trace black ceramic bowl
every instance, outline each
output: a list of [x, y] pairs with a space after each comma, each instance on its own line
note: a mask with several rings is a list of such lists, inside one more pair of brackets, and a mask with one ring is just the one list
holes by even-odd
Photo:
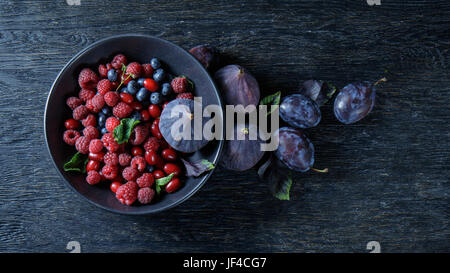
[[[63, 167], [64, 163], [76, 152], [74, 148], [67, 145], [62, 138], [64, 130], [64, 121], [72, 115], [65, 102], [68, 97], [77, 94], [80, 89], [77, 81], [79, 72], [85, 67], [89, 67], [97, 72], [98, 65], [111, 60], [116, 54], [121, 53], [125, 54], [130, 62], [135, 61], [148, 64], [152, 57], [157, 57], [168, 66], [170, 71], [175, 75], [184, 74], [195, 83], [194, 95], [202, 97], [204, 106], [214, 104], [222, 106], [220, 97], [213, 81], [207, 72], [198, 61], [185, 50], [170, 42], [155, 37], [144, 35], [120, 35], [101, 40], [87, 47], [71, 59], [64, 67], [55, 80], [48, 96], [44, 117], [45, 135], [47, 146], [55, 166], [67, 185], [93, 204], [110, 211], [125, 214], [147, 214], [159, 212], [173, 207], [183, 202], [199, 190], [213, 172], [209, 172], [197, 178], [186, 178], [184, 184], [176, 193], [166, 194], [155, 202], [147, 205], [124, 206], [119, 202], [109, 188], [109, 183], [100, 184], [92, 186], [85, 182], [85, 175], [71, 172], [64, 172]], [[223, 141], [212, 141], [202, 149], [187, 158], [191, 160], [207, 159], [215, 165], [218, 161], [223, 145]]]

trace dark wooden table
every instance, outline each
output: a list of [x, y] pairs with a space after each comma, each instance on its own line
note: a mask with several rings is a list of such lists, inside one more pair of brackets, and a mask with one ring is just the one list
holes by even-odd
[[[113, 1], [80, 0], [80, 5], [71, 5], [75, 0], [18, 1], [3, 0], [0, 11], [0, 119], [2, 123], [0, 134], [0, 252], [65, 252], [68, 241], [79, 241], [84, 252], [365, 252], [368, 241], [379, 241], [382, 252], [450, 252], [449, 204], [450, 184], [449, 158], [450, 46], [450, 2], [446, 0], [430, 1], [381, 1], [381, 6], [369, 6], [365, 0], [307, 1]], [[219, 167], [204, 187], [188, 201], [177, 207], [161, 214], [137, 217], [116, 215], [95, 207], [80, 198], [64, 185], [51, 162], [45, 146], [43, 132], [43, 113], [48, 91], [58, 72], [71, 57], [88, 45], [102, 38], [122, 33], [144, 33], [167, 39], [187, 49], [204, 42], [214, 45], [235, 62], [248, 68], [257, 78], [265, 95], [279, 90], [286, 92], [295, 90], [302, 81], [311, 78], [327, 80], [340, 87], [357, 80], [376, 80], [385, 75], [389, 80], [377, 92], [377, 103], [371, 115], [355, 125], [344, 126], [336, 121], [328, 104], [323, 109], [323, 122], [308, 133], [315, 145], [317, 166], [331, 169], [328, 175], [309, 173], [299, 176], [291, 191], [291, 201], [279, 201], [270, 195], [266, 184], [258, 181], [255, 170], [242, 173], [226, 171]]]

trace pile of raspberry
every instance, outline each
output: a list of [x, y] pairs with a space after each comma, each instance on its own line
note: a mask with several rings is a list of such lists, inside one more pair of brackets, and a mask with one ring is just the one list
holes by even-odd
[[[157, 104], [152, 104], [150, 99], [138, 95], [130, 87], [146, 88], [150, 85], [149, 94], [162, 92], [162, 83], [160, 63], [152, 60], [150, 64], [142, 64], [135, 62], [128, 64], [127, 59], [123, 54], [118, 54], [108, 64], [99, 64], [98, 73], [89, 68], [82, 69], [78, 77], [79, 90], [78, 95], [67, 98], [66, 104], [72, 111], [72, 118], [67, 119], [64, 124], [66, 129], [63, 135], [63, 140], [69, 145], [74, 146], [79, 153], [88, 155], [89, 160], [86, 166], [86, 182], [92, 185], [103, 183], [110, 183], [110, 189], [122, 204], [129, 205], [138, 203], [147, 204], [151, 203], [155, 196], [155, 180], [174, 173], [173, 179], [164, 187], [166, 192], [171, 193], [179, 189], [181, 185], [179, 177], [182, 171], [178, 153], [168, 145], [161, 135], [159, 128], [159, 117], [166, 104], [176, 97], [192, 99], [193, 95], [189, 92], [186, 77], [172, 77], [165, 85], [165, 95], [152, 96], [154, 102], [156, 97], [161, 97]], [[113, 132], [123, 118], [133, 118], [141, 121], [135, 126], [128, 142], [120, 144], [114, 139]], [[167, 88], [171, 88], [172, 94], [168, 96]]]

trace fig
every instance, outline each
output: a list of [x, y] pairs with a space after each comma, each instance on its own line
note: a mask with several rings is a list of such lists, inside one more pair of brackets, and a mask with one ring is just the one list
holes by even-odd
[[218, 59], [218, 55], [216, 49], [208, 45], [198, 45], [189, 50], [189, 51], [207, 70], [211, 70], [217, 65]]
[[[159, 129], [163, 137], [172, 148], [179, 151], [187, 153], [195, 152], [201, 149], [209, 142], [203, 135], [202, 131], [205, 123], [210, 119], [202, 116], [203, 110], [201, 104], [193, 100], [185, 99], [175, 99], [167, 104], [161, 114], [159, 124]], [[200, 116], [194, 116], [194, 104], [198, 104], [195, 107], [200, 110], [199, 113]], [[198, 128], [197, 134], [194, 133], [196, 128]], [[198, 123], [196, 127], [194, 123]]]
[[313, 100], [306, 96], [301, 94], [296, 94], [285, 97], [282, 101], [279, 108], [279, 113], [281, 118], [290, 125], [297, 128], [310, 128], [318, 125], [321, 119], [321, 113], [319, 107]]
[[258, 105], [260, 98], [260, 91], [258, 83], [254, 77], [244, 68], [238, 65], [228, 65], [218, 70], [215, 74], [214, 77], [218, 86], [222, 93], [225, 104], [230, 105], [242, 105], [245, 107], [249, 105]]
[[[227, 169], [231, 170], [240, 171], [248, 170], [257, 164], [259, 160], [263, 157], [265, 151], [261, 151], [261, 144], [264, 142], [259, 138], [258, 128], [256, 124], [240, 122], [235, 122], [233, 140], [228, 137], [224, 147], [221, 165]], [[255, 133], [252, 137], [253, 131]]]

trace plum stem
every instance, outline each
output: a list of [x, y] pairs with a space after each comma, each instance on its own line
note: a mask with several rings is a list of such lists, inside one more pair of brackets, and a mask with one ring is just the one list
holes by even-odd
[[382, 82], [386, 82], [387, 80], [388, 79], [384, 77], [378, 80], [378, 81], [374, 83], [374, 87], [375, 86]]
[[321, 173], [328, 173], [329, 169], [328, 171], [328, 168], [322, 169], [323, 170], [314, 168], [311, 167], [310, 169], [316, 172]]

